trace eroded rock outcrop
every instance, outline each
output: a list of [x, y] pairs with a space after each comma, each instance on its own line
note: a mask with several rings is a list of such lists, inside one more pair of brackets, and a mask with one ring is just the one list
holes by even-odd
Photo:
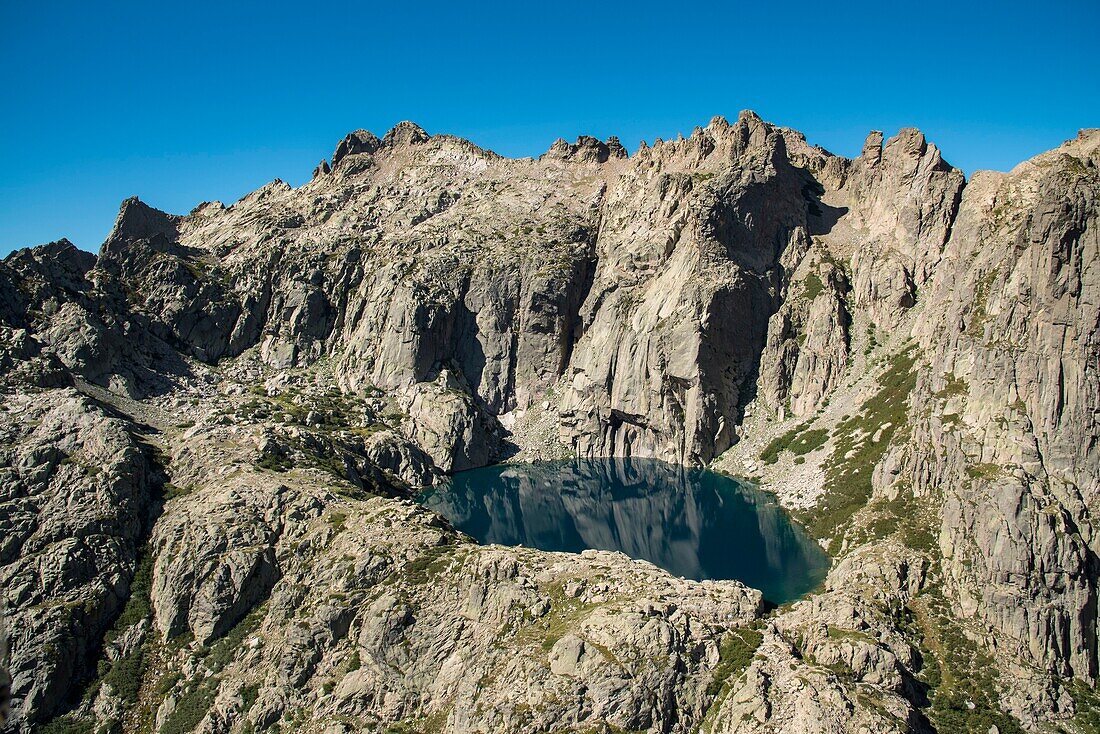
[[144, 540], [154, 519], [159, 491], [158, 471], [130, 423], [69, 388], [16, 391], [6, 388], [0, 408], [0, 583], [3, 592], [5, 647], [9, 652], [15, 708], [12, 721], [25, 728], [51, 719], [66, 708], [94, 674], [102, 636], [126, 603]]

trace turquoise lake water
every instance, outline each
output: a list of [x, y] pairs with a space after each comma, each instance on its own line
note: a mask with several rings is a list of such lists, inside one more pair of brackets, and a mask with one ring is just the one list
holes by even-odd
[[823, 580], [831, 562], [826, 554], [777, 504], [773, 497], [749, 485], [706, 470], [686, 468], [650, 459], [598, 459], [498, 465], [455, 474], [447, 485], [424, 492], [419, 501], [448, 518], [459, 529], [483, 543], [531, 547], [552, 551], [578, 552], [587, 549], [620, 551], [633, 558], [647, 560], [679, 576], [694, 579], [735, 579], [762, 591], [767, 600], [778, 605], [806, 594]]

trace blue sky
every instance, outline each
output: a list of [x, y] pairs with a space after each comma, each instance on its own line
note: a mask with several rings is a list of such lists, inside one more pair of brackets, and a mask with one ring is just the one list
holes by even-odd
[[399, 120], [412, 119], [431, 132], [452, 132], [508, 156], [538, 155], [558, 137], [618, 135], [632, 151], [640, 140], [686, 134], [718, 113], [734, 119], [741, 109], [752, 108], [768, 120], [796, 128], [835, 153], [856, 155], [867, 130], [919, 126], [961, 169], [1003, 169], [1075, 135], [1078, 128], [1100, 126], [1100, 1], [999, 2], [826, 3], [792, 0], [782, 3], [523, 3], [336, 3], [319, 0], [297, 7], [277, 2], [97, 3], [0, 0], [0, 253], [66, 236], [85, 249], [96, 251], [109, 230], [121, 200], [133, 195], [170, 212], [184, 213], [203, 200], [231, 201], [277, 177], [299, 185], [345, 133], [360, 126], [381, 134]]

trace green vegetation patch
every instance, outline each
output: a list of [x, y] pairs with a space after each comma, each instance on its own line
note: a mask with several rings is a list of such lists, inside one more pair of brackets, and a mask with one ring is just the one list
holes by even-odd
[[989, 319], [988, 308], [988, 298], [993, 284], [999, 274], [999, 270], [995, 269], [978, 279], [976, 286], [976, 292], [965, 333], [969, 336], [976, 338], [983, 336], [985, 322]]
[[293, 463], [288, 457], [272, 454], [264, 454], [255, 462], [258, 468], [264, 469], [280, 473], [285, 473], [294, 467]]
[[879, 391], [863, 404], [859, 413], [841, 422], [834, 432], [835, 447], [825, 466], [826, 481], [823, 495], [817, 506], [800, 513], [800, 518], [814, 537], [831, 539], [830, 553], [839, 551], [840, 537], [852, 516], [866, 505], [871, 495], [873, 471], [900, 429], [908, 422], [908, 397], [915, 385], [916, 349], [911, 347], [893, 357], [885, 371], [879, 376]]
[[174, 484], [166, 482], [163, 486], [162, 495], [162, 499], [166, 502], [189, 494], [195, 490], [194, 485], [188, 485], [184, 487], [180, 487]]
[[829, 625], [827, 628], [827, 637], [832, 640], [840, 641], [857, 642], [871, 644], [875, 644], [874, 638], [866, 633], [855, 630], [851, 630]]
[[938, 547], [938, 514], [930, 499], [913, 497], [910, 487], [904, 487], [896, 498], [888, 501], [878, 500], [868, 506], [870, 519], [866, 527], [867, 541], [895, 536], [907, 547], [934, 555]]
[[102, 679], [102, 684], [109, 685], [112, 691], [127, 705], [131, 705], [137, 702], [139, 693], [144, 675], [145, 661], [144, 649], [138, 647], [134, 652], [113, 662]]
[[964, 633], [963, 629], [950, 613], [949, 604], [938, 589], [934, 588], [921, 594], [912, 606], [913, 627], [925, 664], [918, 678], [928, 686], [929, 705], [925, 713], [937, 731], [964, 734], [987, 734], [994, 725], [1001, 734], [1023, 734], [1024, 731], [1017, 720], [999, 708], [997, 691], [998, 675], [992, 658]]
[[[349, 431], [365, 437], [384, 429], [385, 425], [367, 420], [364, 396], [345, 394], [334, 388], [321, 392], [303, 393], [295, 389], [288, 389], [279, 395], [269, 396], [262, 385], [251, 385], [249, 391], [253, 397], [239, 407], [238, 417], [248, 422], [276, 421], [288, 425], [307, 426], [322, 432]], [[373, 390], [367, 390], [368, 394], [374, 394]]]
[[767, 464], [773, 464], [777, 462], [781, 453], [786, 450], [791, 452], [797, 456], [802, 456], [823, 446], [829, 438], [829, 432], [825, 429], [809, 429], [807, 424], [800, 424], [770, 442], [760, 454], [760, 458]]
[[708, 684], [707, 693], [711, 696], [717, 696], [730, 679], [735, 679], [747, 669], [763, 640], [763, 635], [757, 630], [750, 628], [734, 628], [727, 633], [721, 641], [719, 651], [720, 657], [719, 662], [714, 671], [712, 681]]
[[1068, 721], [1060, 722], [1054, 726], [1053, 730], [1059, 734], [1100, 734], [1100, 694], [1083, 682], [1078, 680], [1074, 680], [1066, 686], [1074, 702], [1076, 712], [1074, 717]]
[[72, 715], [65, 715], [55, 719], [47, 724], [41, 726], [36, 730], [41, 734], [94, 734], [95, 730], [95, 724], [93, 720]]
[[107, 635], [107, 642], [114, 641], [121, 633], [130, 627], [152, 616], [151, 595], [151, 587], [153, 556], [149, 549], [143, 549], [141, 556], [130, 585], [130, 596], [122, 612]]
[[419, 556], [406, 565], [404, 571], [404, 577], [409, 583], [418, 585], [427, 583], [451, 566], [453, 562], [461, 562], [463, 558], [456, 558], [458, 551], [457, 545], [445, 544], [428, 548]]
[[829, 433], [827, 429], [811, 429], [798, 435], [797, 438], [790, 443], [787, 448], [797, 456], [802, 456], [823, 446], [827, 441], [829, 437]]
[[246, 638], [258, 629], [263, 619], [266, 615], [266, 608], [263, 604], [255, 608], [246, 615], [223, 637], [211, 645], [205, 659], [205, 663], [212, 672], [218, 673], [234, 660], [242, 647]]
[[186, 734], [194, 730], [206, 715], [215, 700], [219, 680], [216, 676], [201, 680], [193, 680], [187, 686], [160, 730], [160, 734]]
[[869, 356], [878, 345], [878, 340], [877, 340], [875, 324], [872, 322], [867, 324], [867, 343], [864, 352], [864, 356]]
[[390, 724], [385, 730], [386, 734], [435, 734], [444, 730], [448, 716], [448, 710], [441, 710], [430, 715], [413, 717]]
[[973, 479], [988, 480], [994, 480], [1001, 476], [1003, 470], [999, 465], [990, 463], [974, 463], [966, 466], [965, 470], [968, 476]]
[[[112, 661], [104, 658], [98, 662], [97, 677], [84, 689], [83, 698], [85, 702], [92, 702], [105, 684], [127, 709], [132, 708], [138, 701], [141, 688], [146, 675], [147, 662], [153, 643], [152, 636], [156, 633], [149, 631], [143, 644], [134, 648], [129, 654]], [[152, 554], [146, 546], [139, 550], [137, 567], [130, 584], [130, 595], [116, 621], [104, 636], [104, 643], [111, 644], [134, 626], [152, 617], [151, 596]], [[42, 726], [38, 730], [47, 734], [81, 734], [94, 732], [95, 722], [90, 719], [72, 714], [65, 714]]]
[[[266, 606], [259, 605], [243, 617], [232, 629], [203, 652], [203, 662], [212, 674], [206, 677], [197, 675], [185, 684], [176, 705], [160, 730], [160, 734], [183, 734], [191, 731], [203, 720], [215, 699], [222, 677], [219, 673], [233, 661], [244, 646], [246, 638], [257, 630], [266, 614]], [[253, 684], [242, 688], [242, 697], [248, 709], [256, 699], [258, 687]], [[168, 690], [172, 690], [181, 677], [173, 673]]]
[[[99, 678], [90, 688], [87, 694], [89, 699], [95, 696], [102, 685], [107, 685], [129, 707], [137, 702], [145, 671], [145, 659], [149, 641], [139, 646], [128, 655], [113, 661], [101, 660], [99, 664]], [[105, 636], [105, 642], [112, 643], [133, 626], [152, 617], [151, 597], [152, 553], [144, 548], [130, 586], [130, 596], [119, 617]]]
[[824, 285], [820, 278], [815, 274], [811, 273], [806, 278], [804, 282], [804, 289], [803, 293], [805, 298], [812, 301], [818, 297], [824, 290]]
[[936, 393], [937, 397], [943, 399], [958, 396], [964, 396], [968, 394], [969, 390], [969, 385], [965, 379], [958, 378], [952, 373], [945, 374], [945, 387]]
[[[503, 635], [517, 629], [516, 640], [520, 645], [530, 642], [538, 642], [544, 651], [550, 651], [557, 642], [564, 636], [579, 629], [582, 618], [600, 608], [610, 607], [622, 601], [622, 597], [616, 597], [597, 602], [589, 603], [565, 593], [565, 587], [569, 579], [558, 579], [545, 587], [544, 592], [550, 605], [549, 612], [533, 620], [525, 611], [519, 630], [516, 623], [505, 625]], [[587, 640], [585, 644], [590, 644], [597, 649], [609, 660], [615, 661], [615, 656], [608, 650]]]

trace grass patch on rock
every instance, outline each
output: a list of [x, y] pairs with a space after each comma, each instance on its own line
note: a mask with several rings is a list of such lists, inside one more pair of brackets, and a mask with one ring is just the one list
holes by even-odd
[[1001, 734], [1024, 734], [1024, 730], [1016, 719], [1000, 709], [997, 692], [998, 676], [996, 667], [987, 653], [965, 633], [964, 629], [952, 615], [949, 604], [938, 589], [934, 588], [921, 594], [912, 604], [913, 628], [926, 665], [917, 677], [926, 685], [929, 704], [925, 712], [937, 731], [961, 734], [988, 734], [994, 726]]
[[804, 289], [803, 294], [806, 299], [811, 301], [817, 298], [824, 290], [824, 285], [820, 278], [815, 274], [811, 273], [806, 278], [804, 282]]
[[715, 696], [719, 694], [730, 679], [734, 679], [747, 669], [763, 640], [763, 634], [753, 628], [733, 628], [722, 639], [719, 649], [719, 662], [714, 671], [713, 677], [707, 688], [708, 695]]
[[802, 456], [824, 445], [828, 441], [829, 433], [826, 429], [810, 429], [807, 424], [800, 424], [774, 439], [764, 448], [759, 457], [767, 464], [775, 464], [783, 451], [790, 451], [796, 456]]
[[824, 492], [818, 505], [802, 512], [800, 518], [814, 537], [830, 539], [830, 553], [839, 551], [840, 539], [852, 516], [866, 505], [872, 493], [872, 478], [874, 469], [908, 418], [908, 397], [915, 385], [916, 347], [910, 347], [894, 356], [879, 378], [879, 390], [862, 404], [858, 413], [842, 421], [834, 432], [834, 450], [824, 466], [826, 478]]
[[408, 563], [404, 569], [404, 577], [407, 582], [414, 585], [420, 585], [430, 582], [438, 575], [450, 567], [453, 562], [461, 562], [462, 558], [456, 558], [458, 547], [453, 544], [444, 544], [426, 548], [422, 554]]
[[161, 728], [159, 734], [186, 734], [194, 730], [205, 717], [216, 697], [219, 679], [215, 676], [206, 679], [191, 681], [187, 686]]

